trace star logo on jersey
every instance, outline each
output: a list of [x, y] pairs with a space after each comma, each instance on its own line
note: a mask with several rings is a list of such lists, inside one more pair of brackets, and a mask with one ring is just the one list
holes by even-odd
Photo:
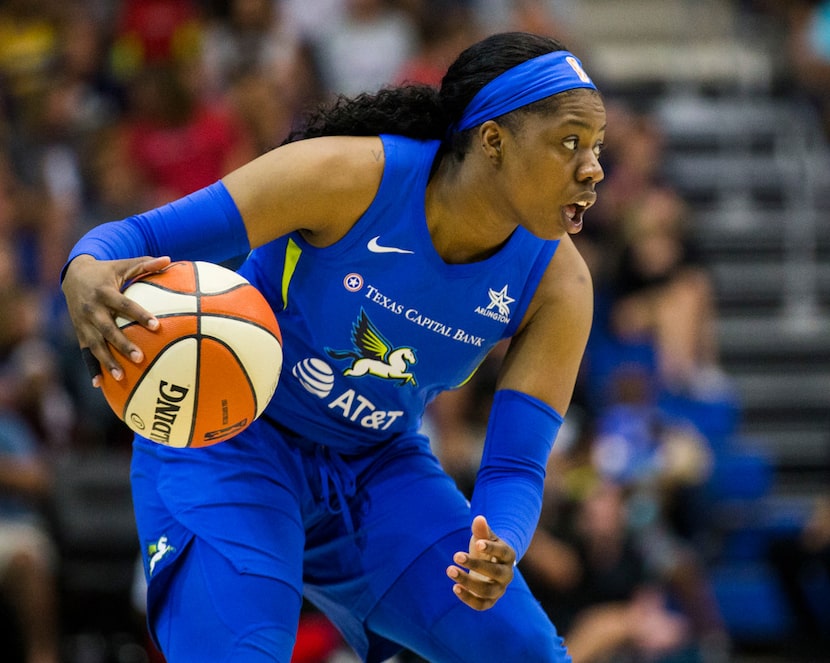
[[353, 350], [337, 350], [326, 348], [327, 354], [335, 360], [351, 360], [351, 365], [343, 371], [343, 375], [349, 377], [361, 377], [369, 375], [384, 379], [398, 381], [401, 386], [407, 384], [417, 385], [414, 374], [408, 371], [409, 366], [417, 362], [414, 348], [404, 346], [396, 347], [385, 337], [369, 318], [362, 308], [357, 320], [353, 325], [351, 335]]
[[409, 254], [413, 254], [414, 251], [391, 246], [383, 245], [379, 244], [380, 236], [378, 235], [369, 240], [367, 247], [370, 252], [381, 254], [386, 253]]
[[356, 273], [349, 273], [344, 277], [343, 282], [344, 287], [351, 292], [357, 292], [362, 289], [363, 285], [363, 279], [361, 275]]
[[504, 285], [499, 291], [492, 288], [488, 288], [488, 294], [490, 301], [486, 307], [481, 305], [476, 306], [474, 310], [477, 314], [503, 324], [509, 324], [511, 316], [510, 304], [516, 301], [515, 298], [508, 296], [508, 285]]
[[507, 294], [507, 284], [501, 290], [497, 291], [491, 288], [487, 290], [490, 299], [490, 303], [487, 307], [487, 310], [497, 309], [499, 314], [505, 316], [510, 316], [509, 304], [513, 303], [516, 300]]

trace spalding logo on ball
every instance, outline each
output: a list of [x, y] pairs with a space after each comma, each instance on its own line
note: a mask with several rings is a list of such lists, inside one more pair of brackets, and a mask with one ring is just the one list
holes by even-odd
[[133, 431], [150, 440], [173, 447], [202, 447], [224, 441], [248, 427], [263, 411], [274, 394], [282, 366], [282, 338], [274, 313], [260, 292], [239, 274], [213, 263], [183, 261], [173, 263], [161, 272], [145, 275], [130, 283], [123, 293], [157, 317], [160, 327], [152, 332], [133, 321], [119, 317], [115, 322], [144, 353], [144, 360], [139, 364], [123, 361], [125, 377], [119, 382], [103, 371], [102, 390], [111, 408]]

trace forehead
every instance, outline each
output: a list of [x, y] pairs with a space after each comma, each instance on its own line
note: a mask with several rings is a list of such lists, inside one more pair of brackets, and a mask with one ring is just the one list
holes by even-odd
[[597, 130], [604, 129], [606, 122], [606, 111], [601, 95], [593, 90], [583, 89], [575, 89], [555, 96], [554, 100], [553, 111], [545, 115], [546, 123], [558, 125], [578, 125], [583, 126], [587, 129]]
[[604, 130], [606, 123], [606, 111], [601, 95], [593, 90], [579, 88], [560, 93], [537, 102], [503, 118], [506, 124], [510, 125], [510, 119], [514, 118], [514, 128], [521, 131], [526, 131], [533, 127], [535, 131], [586, 130], [596, 132]]

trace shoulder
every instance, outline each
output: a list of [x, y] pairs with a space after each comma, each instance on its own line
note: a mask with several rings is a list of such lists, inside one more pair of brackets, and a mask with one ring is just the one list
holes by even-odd
[[588, 337], [593, 319], [594, 301], [593, 283], [590, 271], [585, 260], [568, 235], [562, 239], [541, 280], [531, 305], [534, 321], [541, 327], [560, 340], [565, 337], [583, 347], [580, 351], [580, 356]]
[[333, 136], [308, 139], [286, 144], [261, 156], [223, 178], [245, 221], [253, 247], [293, 231], [300, 230], [308, 234], [314, 244], [326, 245], [340, 238], [371, 203], [380, 185], [386, 160], [382, 140], [378, 137]]
[[[385, 152], [382, 139], [378, 136], [327, 136], [302, 140], [281, 146], [270, 153], [274, 159], [282, 158], [293, 161], [293, 168], [303, 169], [307, 168], [315, 170], [324, 169], [331, 178], [341, 178], [345, 180], [376, 179], [382, 171], [385, 160]], [[359, 170], [342, 170], [348, 166], [358, 166]]]
[[550, 314], [554, 315], [571, 314], [589, 318], [589, 325], [593, 307], [593, 283], [590, 271], [585, 260], [569, 236], [565, 236], [561, 241], [544, 274], [530, 306], [529, 313], [534, 316]]

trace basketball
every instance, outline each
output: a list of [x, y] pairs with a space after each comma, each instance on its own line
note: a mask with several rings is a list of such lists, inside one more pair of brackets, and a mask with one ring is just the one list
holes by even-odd
[[115, 323], [144, 352], [144, 360], [139, 364], [123, 360], [124, 378], [118, 382], [104, 370], [101, 388], [109, 406], [130, 429], [149, 440], [172, 447], [204, 447], [224, 441], [248, 427], [263, 411], [276, 389], [282, 365], [282, 338], [274, 313], [261, 293], [239, 274], [216, 264], [196, 261], [174, 262], [161, 272], [149, 274], [130, 282], [123, 293], [157, 317], [160, 326], [154, 332], [133, 321], [118, 316]]

